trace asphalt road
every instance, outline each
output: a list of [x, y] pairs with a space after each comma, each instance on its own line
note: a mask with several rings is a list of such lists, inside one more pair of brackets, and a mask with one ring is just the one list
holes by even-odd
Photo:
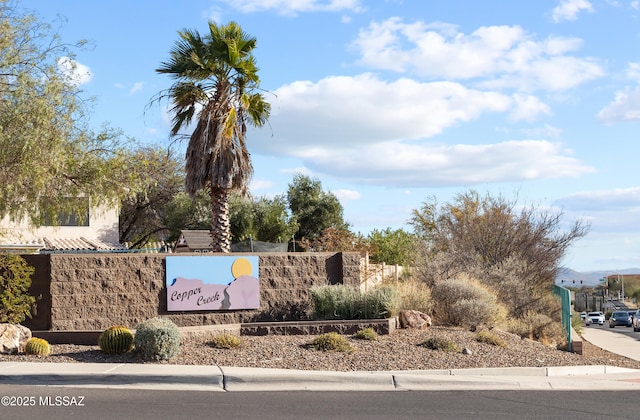
[[270, 392], [230, 393], [182, 391], [165, 391], [19, 386], [0, 385], [0, 396], [15, 406], [0, 406], [0, 416], [3, 420], [43, 418], [54, 419], [154, 419], [249, 419], [253, 420], [316, 419], [475, 419], [580, 419], [638, 419], [637, 392], [579, 391], [403, 391], [379, 392]]

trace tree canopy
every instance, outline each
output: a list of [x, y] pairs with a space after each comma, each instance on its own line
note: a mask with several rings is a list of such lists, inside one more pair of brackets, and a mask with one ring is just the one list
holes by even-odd
[[298, 227], [295, 218], [290, 216], [286, 199], [284, 195], [279, 195], [272, 198], [262, 197], [255, 199], [244, 197], [238, 194], [233, 196], [230, 202], [231, 226], [234, 242], [241, 241], [251, 238], [260, 241], [276, 243], [288, 242], [293, 236]]
[[42, 22], [35, 16], [19, 9], [16, 1], [0, 0], [0, 216], [8, 215], [15, 219], [27, 218], [36, 225], [43, 223], [46, 214], [75, 211], [79, 201], [68, 199], [72, 197], [88, 197], [92, 206], [117, 202], [131, 183], [130, 175], [125, 171], [128, 156], [126, 141], [119, 131], [106, 128], [97, 133], [88, 128], [86, 99], [82, 99], [71, 48], [62, 42], [50, 25]]
[[184, 172], [183, 160], [176, 157], [172, 150], [167, 150], [159, 146], [150, 145], [141, 147], [133, 151], [129, 166], [130, 172], [136, 176], [139, 187], [126, 196], [121, 202], [120, 207], [119, 230], [120, 242], [129, 244], [129, 248], [139, 248], [151, 241], [165, 239], [170, 237], [169, 212], [177, 194], [183, 190]]
[[321, 183], [318, 179], [313, 179], [304, 175], [299, 174], [294, 176], [293, 182], [289, 186], [287, 197], [291, 213], [297, 220], [299, 228], [295, 235], [295, 240], [300, 241], [305, 240], [311, 242], [315, 241], [325, 229], [329, 228], [348, 229], [348, 225], [343, 219], [343, 208], [338, 199], [333, 193], [323, 191]]
[[375, 263], [395, 264], [409, 266], [413, 261], [416, 243], [416, 236], [402, 229], [395, 229], [388, 228], [381, 230], [374, 229], [368, 236], [368, 240], [371, 248], [371, 261]]

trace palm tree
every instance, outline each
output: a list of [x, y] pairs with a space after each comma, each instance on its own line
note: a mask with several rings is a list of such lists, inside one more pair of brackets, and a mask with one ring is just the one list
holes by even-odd
[[185, 185], [187, 193], [193, 196], [200, 190], [209, 189], [212, 214], [211, 232], [213, 252], [230, 252], [230, 240], [229, 195], [233, 190], [245, 193], [253, 171], [249, 153], [246, 146], [246, 135], [247, 123], [260, 127], [266, 123], [270, 113], [270, 106], [261, 93], [256, 92], [259, 88], [258, 70], [252, 51], [256, 45], [257, 40], [244, 32], [235, 21], [223, 26], [209, 21], [209, 33], [203, 36], [194, 30], [178, 31], [180, 39], [171, 50], [169, 60], [162, 63], [156, 72], [170, 75], [175, 81], [171, 87], [157, 95], [156, 100], [167, 98], [171, 101], [172, 124], [171, 136], [175, 137], [196, 118], [196, 126], [189, 139], [186, 155], [186, 170]]

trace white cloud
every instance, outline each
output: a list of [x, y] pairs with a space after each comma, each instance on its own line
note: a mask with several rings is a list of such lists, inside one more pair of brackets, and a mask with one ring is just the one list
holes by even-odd
[[393, 82], [382, 81], [369, 73], [353, 77], [329, 77], [316, 82], [296, 82], [282, 87], [275, 91], [269, 130], [253, 130], [248, 137], [251, 150], [261, 154], [284, 156], [301, 159], [307, 169], [316, 174], [326, 174], [368, 184], [411, 187], [418, 186], [455, 186], [481, 183], [561, 177], [574, 177], [594, 171], [573, 157], [558, 144], [543, 140], [510, 141], [494, 144], [487, 138], [483, 144], [442, 145], [429, 140], [451, 127], [477, 119], [488, 113], [501, 113], [511, 120], [533, 120], [537, 115], [549, 113], [548, 107], [535, 97], [516, 94], [512, 96], [470, 89], [456, 83], [446, 82], [422, 83], [402, 78]]
[[339, 178], [348, 178], [355, 182], [373, 185], [416, 187], [464, 186], [484, 183], [521, 181], [545, 178], [576, 177], [595, 170], [582, 164], [576, 159], [567, 155], [560, 145], [544, 141], [527, 140], [523, 141], [512, 141], [494, 144], [470, 145], [459, 145], [407, 144], [394, 142], [378, 143], [365, 148], [342, 148], [338, 150], [325, 149], [323, 153], [306, 156], [305, 161], [308, 166], [318, 172], [326, 173]]
[[570, 21], [574, 21], [577, 19], [577, 15], [582, 11], [594, 12], [592, 4], [586, 0], [562, 0], [560, 4], [552, 10], [552, 18], [555, 23], [568, 20]]
[[213, 5], [215, 6], [212, 6], [207, 10], [203, 13], [203, 17], [208, 20], [210, 20], [217, 23], [223, 23], [222, 20], [222, 11], [220, 7]]
[[559, 139], [562, 133], [562, 129], [546, 124], [544, 126], [535, 128], [525, 129], [521, 131], [529, 138], [536, 138]]
[[349, 201], [358, 200], [362, 197], [361, 196], [360, 192], [352, 190], [348, 190], [340, 189], [341, 190], [336, 190], [330, 191], [341, 201]]
[[537, 97], [531, 96], [524, 96], [517, 94], [513, 95], [516, 107], [511, 113], [509, 118], [513, 121], [519, 121], [523, 120], [528, 121], [534, 121], [538, 115], [543, 114], [549, 115], [551, 112], [549, 106], [541, 102]]
[[69, 83], [77, 86], [89, 83], [92, 79], [93, 75], [91, 72], [89, 67], [67, 57], [60, 57], [57, 63], [59, 71], [66, 77]]
[[592, 226], [592, 234], [597, 235], [608, 235], [622, 233], [627, 236], [637, 238], [640, 233], [640, 226], [636, 223], [640, 215], [640, 187], [632, 187], [607, 190], [584, 191], [568, 195], [556, 201], [556, 205], [562, 208], [566, 215], [568, 220], [574, 220], [581, 217], [589, 221]]
[[640, 82], [640, 62], [632, 62], [634, 63], [629, 63], [626, 72], [626, 76], [631, 79], [635, 81]]
[[598, 120], [604, 123], [610, 123], [632, 121], [636, 121], [640, 120], [640, 87], [638, 87], [634, 90], [618, 91], [614, 100], [599, 112], [597, 115]]
[[129, 95], [132, 95], [141, 90], [142, 90], [144, 82], [136, 82], [132, 87], [129, 92]]
[[638, 10], [640, 10], [640, 1], [636, 0], [632, 1], [631, 1], [630, 5], [633, 9]]
[[303, 12], [342, 12], [346, 11], [359, 12], [363, 11], [364, 7], [361, 0], [223, 0], [230, 6], [244, 13], [260, 12], [270, 10], [274, 10], [283, 15], [293, 15]]
[[274, 137], [268, 142], [262, 142], [252, 147], [269, 147], [286, 153], [313, 154], [312, 146], [343, 143], [347, 141], [352, 145], [391, 140], [412, 140], [431, 137], [456, 124], [476, 119], [485, 113], [508, 112], [518, 105], [512, 97], [498, 93], [469, 89], [457, 83], [445, 82], [422, 83], [408, 79], [401, 79], [391, 82], [381, 80], [370, 74], [364, 74], [353, 77], [328, 77], [317, 82], [303, 81], [283, 86], [275, 91], [270, 123]]
[[253, 192], [263, 190], [267, 190], [273, 187], [274, 186], [274, 182], [267, 180], [252, 180], [250, 183], [249, 190]]
[[469, 34], [460, 33], [456, 26], [442, 23], [428, 24], [421, 22], [405, 23], [399, 18], [391, 18], [382, 22], [372, 22], [369, 27], [361, 31], [352, 45], [360, 55], [359, 63], [372, 68], [412, 74], [426, 78], [452, 80], [474, 80], [480, 86], [495, 88], [513, 88], [521, 90], [542, 89], [555, 91], [572, 88], [580, 84], [604, 75], [603, 70], [595, 59], [574, 57], [568, 54], [582, 47], [582, 39], [552, 36], [538, 42], [518, 26], [499, 26], [481, 27]]
[[609, 190], [584, 191], [568, 195], [561, 200], [563, 206], [569, 206], [574, 209], [593, 211], [595, 210], [618, 211], [631, 207], [636, 207], [640, 210], [640, 187], [633, 187], [629, 188], [620, 188]]

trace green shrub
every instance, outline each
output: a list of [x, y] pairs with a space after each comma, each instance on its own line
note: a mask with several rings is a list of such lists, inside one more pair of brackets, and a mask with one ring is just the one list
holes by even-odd
[[436, 337], [431, 337], [424, 342], [418, 345], [420, 346], [428, 348], [432, 350], [439, 350], [447, 352], [459, 352], [460, 350], [454, 342], [450, 340]]
[[361, 294], [358, 288], [349, 286], [339, 285], [325, 285], [323, 286], [315, 286], [310, 290], [314, 307], [314, 317], [317, 319], [361, 319], [359, 300]]
[[349, 352], [352, 352], [354, 349], [348, 342], [345, 337], [335, 332], [328, 332], [330, 333], [325, 333], [318, 336], [308, 345], [313, 348], [322, 351]]
[[388, 318], [397, 315], [399, 300], [397, 289], [389, 286], [382, 286], [361, 294], [360, 301], [362, 319], [375, 319]]
[[99, 337], [98, 344], [100, 348], [104, 353], [111, 354], [122, 354], [132, 350], [134, 337], [132, 332], [126, 327], [121, 325], [109, 327], [107, 330], [103, 331]]
[[482, 330], [476, 334], [476, 341], [483, 343], [489, 344], [500, 347], [506, 347], [506, 343], [498, 336], [486, 330]]
[[31, 285], [31, 277], [34, 272], [34, 268], [28, 265], [24, 259], [18, 255], [14, 254], [2, 254], [0, 257], [0, 323], [9, 323], [18, 324], [24, 321], [26, 317], [31, 318], [33, 313], [35, 313], [35, 305], [36, 299], [27, 293]]
[[241, 339], [231, 334], [227, 333], [223, 333], [221, 334], [215, 335], [209, 343], [212, 347], [220, 349], [229, 349], [237, 347], [241, 344]]
[[157, 317], [143, 322], [137, 326], [134, 338], [134, 345], [136, 350], [143, 359], [153, 361], [168, 360], [178, 354], [180, 349], [180, 333], [178, 328], [170, 319]]
[[394, 287], [387, 286], [379, 287], [363, 294], [358, 287], [339, 285], [326, 285], [311, 288], [311, 293], [314, 306], [314, 317], [317, 319], [379, 319], [393, 316], [397, 313], [398, 303], [398, 294]]
[[359, 330], [354, 334], [354, 338], [363, 340], [367, 340], [374, 341], [378, 339], [378, 335], [373, 328], [367, 328]]
[[25, 348], [25, 353], [31, 355], [44, 356], [48, 356], [51, 351], [49, 343], [44, 339], [39, 338], [35, 337], [31, 337], [26, 343]]

